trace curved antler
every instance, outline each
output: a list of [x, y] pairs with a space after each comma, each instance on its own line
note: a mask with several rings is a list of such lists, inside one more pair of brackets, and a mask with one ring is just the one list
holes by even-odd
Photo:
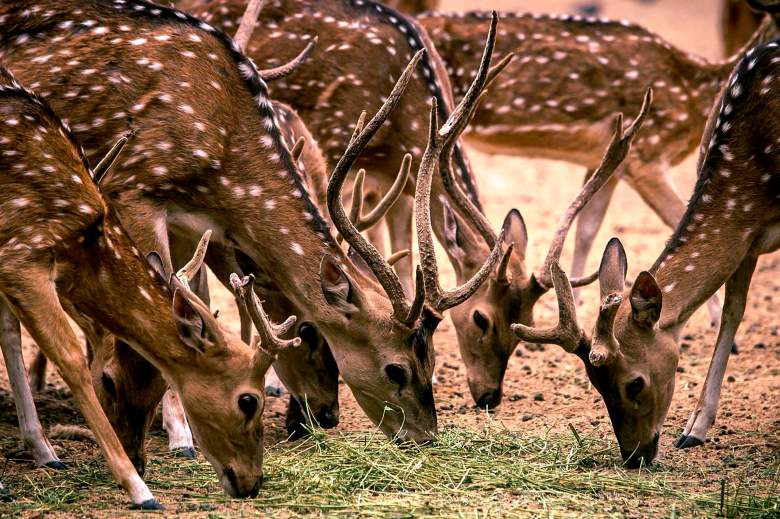
[[291, 316], [281, 324], [277, 325], [271, 322], [265, 311], [254, 290], [254, 275], [249, 275], [241, 279], [233, 272], [230, 276], [230, 283], [238, 302], [249, 315], [257, 330], [260, 340], [258, 347], [261, 351], [274, 358], [278, 352], [287, 348], [299, 346], [302, 340], [298, 337], [291, 339], [284, 339], [280, 337], [291, 329], [297, 320], [296, 316]]
[[364, 127], [365, 111], [361, 116], [347, 147], [332, 173], [327, 190], [327, 206], [334, 225], [343, 238], [365, 261], [387, 294], [393, 307], [394, 315], [403, 322], [409, 322], [411, 307], [408, 305], [402, 285], [396, 273], [371, 243], [366, 240], [355, 227], [348, 217], [341, 198], [341, 191], [350, 169], [359, 155], [399, 102], [424, 51], [418, 51], [409, 63], [380, 109]]
[[189, 280], [197, 274], [203, 263], [207, 250], [210, 238], [212, 234], [212, 230], [209, 229], [204, 232], [198, 244], [191, 260], [176, 272], [176, 276], [189, 290]]
[[588, 340], [586, 335], [577, 322], [576, 307], [571, 285], [566, 275], [557, 262], [551, 264], [551, 275], [558, 302], [559, 317], [557, 325], [552, 328], [541, 329], [517, 323], [511, 325], [512, 332], [523, 341], [534, 343], [557, 344], [570, 353], [575, 352], [581, 342]]
[[[505, 229], [504, 227], [488, 258], [476, 274], [464, 284], [451, 290], [445, 291], [440, 286], [437, 262], [435, 252], [430, 210], [430, 203], [432, 180], [437, 161], [443, 148], [452, 136], [452, 132], [462, 131], [465, 125], [461, 125], [460, 119], [467, 117], [471, 105], [460, 106], [452, 114], [443, 127], [439, 131], [436, 99], [432, 97], [431, 106], [429, 136], [428, 144], [422, 158], [418, 171], [415, 196], [415, 214], [420, 260], [427, 300], [438, 312], [442, 312], [461, 303], [470, 297], [482, 284], [496, 267], [501, 255]], [[474, 96], [469, 102], [474, 103], [478, 102], [478, 96]]]
[[[595, 194], [607, 181], [626, 157], [636, 134], [641, 127], [649, 111], [652, 100], [652, 88], [647, 88], [640, 111], [625, 133], [623, 129], [623, 114], [618, 114], [615, 118], [613, 136], [599, 167], [584, 185], [579, 193], [570, 204], [560, 219], [549, 250], [541, 268], [532, 275], [536, 281], [543, 289], [548, 290], [552, 287], [551, 273], [552, 265], [559, 262], [567, 234], [576, 216]], [[571, 286], [582, 286], [597, 279], [598, 273], [581, 278], [577, 278], [571, 281]]]
[[99, 186], [107, 171], [111, 168], [129, 140], [130, 137], [134, 136], [135, 132], [136, 131], [132, 130], [123, 135], [112, 147], [93, 169], [93, 181]]
[[[233, 39], [236, 45], [241, 52], [245, 52], [257, 22], [258, 17], [263, 7], [264, 0], [250, 0], [245, 11], [242, 16], [238, 29]], [[297, 56], [285, 64], [269, 69], [259, 71], [260, 77], [265, 81], [270, 81], [284, 77], [295, 71], [309, 56], [318, 42], [318, 37], [315, 36]]]
[[458, 137], [473, 118], [484, 90], [511, 61], [515, 55], [511, 54], [504, 57], [493, 69], [489, 68], [495, 44], [498, 17], [496, 11], [493, 11], [489, 30], [479, 68], [471, 85], [450, 118], [457, 116], [453, 121], [453, 126], [449, 127], [446, 123], [442, 129], [446, 134], [443, 140], [441, 154], [439, 158], [439, 169], [444, 187], [457, 209], [475, 228], [492, 249], [495, 245], [497, 237], [485, 216], [464, 193], [455, 179], [452, 170], [452, 152]]
[[367, 215], [362, 215], [363, 203], [363, 191], [365, 176], [365, 169], [359, 170], [355, 178], [353, 185], [352, 202], [350, 214], [350, 219], [356, 228], [362, 232], [376, 225], [392, 207], [402, 194], [408, 180], [412, 159], [412, 155], [407, 153], [403, 158], [398, 174], [393, 184], [385, 195]]
[[613, 293], [608, 295], [600, 305], [599, 314], [596, 324], [595, 331], [589, 356], [589, 362], [596, 367], [604, 365], [612, 361], [619, 351], [619, 345], [614, 335], [614, 323], [617, 312], [623, 300], [621, 294]]

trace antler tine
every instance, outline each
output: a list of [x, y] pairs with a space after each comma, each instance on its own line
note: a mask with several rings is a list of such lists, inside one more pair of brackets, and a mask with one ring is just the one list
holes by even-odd
[[318, 43], [318, 38], [316, 35], [297, 56], [285, 64], [272, 68], [258, 71], [262, 79], [266, 81], [271, 81], [285, 77], [292, 73], [301, 65], [306, 61]]
[[[551, 288], [551, 266], [559, 261], [567, 234], [576, 216], [595, 194], [608, 180], [625, 158], [631, 146], [632, 141], [647, 116], [652, 100], [652, 89], [648, 88], [644, 97], [643, 103], [639, 113], [624, 134], [622, 113], [615, 117], [613, 136], [599, 167], [582, 188], [561, 217], [548, 253], [540, 270], [534, 276], [538, 284], [545, 289]], [[570, 283], [575, 286], [583, 286], [588, 281], [596, 280], [597, 276], [592, 275], [575, 279]]]
[[378, 223], [392, 207], [402, 194], [408, 180], [412, 159], [411, 154], [406, 154], [403, 159], [399, 172], [393, 184], [384, 196], [371, 211], [368, 215], [363, 215], [362, 211], [364, 199], [363, 194], [365, 175], [365, 169], [358, 170], [353, 186], [351, 211], [350, 212], [350, 220], [357, 229], [362, 232], [369, 229]]
[[407, 316], [404, 322], [410, 325], [413, 324], [421, 313], [426, 300], [426, 293], [424, 277], [422, 268], [419, 264], [416, 269], [415, 284], [415, 294]]
[[486, 87], [511, 61], [515, 55], [511, 54], [504, 57], [494, 68], [490, 69], [490, 64], [495, 43], [498, 15], [493, 11], [490, 27], [486, 41], [485, 47], [478, 71], [470, 87], [441, 131], [443, 139], [442, 153], [439, 158], [439, 169], [443, 185], [453, 203], [461, 213], [465, 215], [490, 247], [494, 247], [496, 243], [496, 236], [487, 219], [462, 190], [454, 178], [451, 163], [452, 150], [458, 137], [472, 119]]
[[511, 325], [512, 330], [518, 338], [527, 342], [537, 343], [556, 344], [562, 347], [568, 352], [573, 353], [582, 341], [587, 339], [585, 332], [578, 326], [575, 303], [571, 285], [566, 275], [556, 261], [551, 266], [552, 280], [558, 300], [559, 318], [556, 327], [546, 329], [536, 328], [517, 323]]
[[254, 291], [254, 276], [250, 275], [241, 279], [233, 272], [230, 276], [230, 282], [239, 303], [247, 312], [250, 316], [260, 337], [259, 348], [269, 355], [274, 356], [283, 349], [299, 346], [302, 340], [298, 337], [291, 339], [283, 339], [279, 336], [289, 331], [297, 320], [296, 316], [291, 316], [282, 324], [276, 325], [269, 319]]
[[258, 17], [263, 7], [264, 0], [249, 0], [247, 7], [242, 16], [239, 27], [234, 38], [234, 41], [240, 50], [244, 52], [257, 22]]
[[461, 286], [445, 292], [440, 286], [437, 262], [435, 253], [430, 211], [430, 199], [433, 174], [442, 143], [438, 137], [442, 134], [438, 129], [437, 103], [434, 97], [431, 105], [429, 140], [418, 170], [415, 198], [415, 215], [421, 266], [427, 299], [438, 312], [442, 312], [461, 303], [470, 297], [488, 277], [499, 262], [505, 229], [502, 229], [500, 236], [487, 260], [475, 275]]
[[298, 139], [290, 151], [291, 156], [296, 163], [298, 162], [300, 158], [304, 148], [306, 139], [302, 136], [298, 138]]
[[114, 163], [134, 132], [130, 131], [124, 135], [119, 139], [99, 162], [93, 170], [93, 180], [98, 186], [105, 175]]
[[189, 288], [189, 280], [197, 274], [203, 263], [207, 250], [212, 231], [209, 229], [204, 232], [198, 244], [191, 260], [186, 264], [176, 273], [176, 277], [187, 287]]
[[509, 261], [511, 258], [514, 246], [514, 243], [510, 243], [502, 255], [497, 272], [497, 282], [503, 284], [509, 284], [509, 278], [507, 274], [508, 270]]
[[348, 243], [366, 262], [387, 294], [392, 304], [394, 313], [398, 319], [404, 320], [408, 317], [409, 309], [401, 282], [395, 272], [371, 243], [364, 239], [348, 218], [341, 199], [341, 191], [349, 170], [359, 155], [396, 106], [407, 86], [418, 63], [424, 52], [419, 50], [409, 63], [380, 109], [363, 129], [364, 114], [361, 116], [348, 146], [333, 171], [327, 190], [327, 206], [335, 227]]
[[410, 249], [403, 249], [392, 254], [386, 260], [389, 265], [392, 266], [399, 261], [404, 258], [410, 255], [411, 253]]

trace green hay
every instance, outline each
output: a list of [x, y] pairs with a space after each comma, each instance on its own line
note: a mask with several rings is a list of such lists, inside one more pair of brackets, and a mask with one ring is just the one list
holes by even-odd
[[[263, 490], [255, 500], [232, 500], [223, 494], [209, 465], [201, 458], [197, 461], [151, 455], [148, 483], [152, 490], [171, 512], [214, 517], [258, 515], [280, 517], [300, 516], [361, 517], [593, 517], [655, 516], [666, 517], [780, 517], [779, 464], [754, 471], [736, 487], [727, 483], [706, 485], [694, 473], [682, 477], [662, 465], [630, 471], [616, 463], [615, 444], [571, 430], [567, 435], [546, 434], [542, 436], [507, 430], [489, 423], [482, 431], [447, 427], [432, 446], [400, 448], [377, 434], [315, 432], [307, 441], [277, 444], [267, 449]], [[48, 511], [78, 514], [109, 515], [128, 512], [126, 499], [111, 480], [102, 460], [95, 458], [63, 472], [37, 471], [5, 478], [5, 482], [21, 499], [14, 504], [0, 505], [0, 512], [31, 514]]]

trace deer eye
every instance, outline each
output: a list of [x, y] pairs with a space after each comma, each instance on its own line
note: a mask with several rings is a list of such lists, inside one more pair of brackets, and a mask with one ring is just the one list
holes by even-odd
[[244, 393], [239, 396], [238, 401], [238, 405], [239, 409], [243, 412], [248, 420], [253, 418], [258, 408], [258, 400], [256, 396], [248, 393]]
[[628, 398], [632, 400], [636, 400], [639, 395], [645, 387], [644, 379], [641, 377], [637, 377], [627, 384], [626, 389], [626, 393]]
[[475, 310], [473, 314], [473, 318], [475, 325], [481, 329], [483, 333], [487, 332], [489, 326], [489, 322], [487, 318], [479, 311]]
[[401, 389], [405, 386], [407, 382], [407, 378], [406, 371], [400, 364], [390, 364], [385, 366], [385, 372], [389, 380], [393, 383], [397, 385]]

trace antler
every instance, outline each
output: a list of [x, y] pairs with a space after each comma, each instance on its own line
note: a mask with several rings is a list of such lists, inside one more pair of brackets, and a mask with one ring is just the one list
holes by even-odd
[[408, 305], [401, 282], [395, 272], [371, 243], [362, 237], [359, 230], [352, 224], [342, 203], [341, 190], [351, 167], [359, 155], [398, 103], [410, 80], [414, 70], [424, 51], [418, 51], [409, 63], [380, 109], [364, 127], [365, 113], [361, 114], [350, 142], [332, 173], [327, 190], [327, 206], [335, 227], [348, 243], [365, 261], [387, 294], [393, 307], [394, 315], [404, 323], [412, 322], [418, 317], [409, 315], [412, 308]]
[[[241, 52], [245, 52], [257, 22], [258, 17], [264, 5], [264, 0], [250, 0], [240, 22], [239, 27], [233, 39], [238, 48]], [[318, 38], [314, 37], [300, 53], [289, 62], [278, 67], [259, 71], [261, 78], [266, 81], [270, 81], [284, 77], [291, 73], [307, 59], [318, 42]]]
[[[652, 89], [648, 87], [639, 113], [624, 134], [623, 127], [623, 114], [618, 114], [615, 118], [613, 136], [599, 167], [586, 183], [561, 217], [551, 245], [543, 264], [540, 270], [532, 275], [536, 281], [543, 289], [548, 290], [552, 287], [551, 276], [552, 265], [559, 262], [565, 240], [569, 230], [575, 218], [580, 211], [606, 182], [625, 158], [631, 146], [632, 141], [647, 116], [652, 100]], [[581, 278], [576, 278], [570, 282], [572, 286], [582, 286], [597, 279], [598, 273]]]
[[134, 135], [134, 131], [130, 131], [124, 135], [119, 139], [99, 162], [93, 170], [93, 179], [96, 184], [99, 185], [104, 176], [113, 165], [130, 138]]
[[[461, 214], [465, 216], [482, 236], [491, 248], [495, 246], [497, 238], [487, 219], [482, 213], [463, 192], [453, 175], [452, 168], [452, 152], [458, 137], [473, 118], [481, 96], [485, 89], [510, 62], [515, 55], [511, 54], [504, 57], [496, 66], [491, 69], [490, 64], [495, 44], [498, 17], [496, 11], [493, 11], [489, 30], [479, 68], [473, 82], [450, 118], [456, 126], [449, 128], [445, 125], [441, 131], [447, 130], [447, 136], [444, 140], [439, 161], [439, 169], [443, 184], [450, 198]], [[453, 120], [457, 113], [457, 118]]]
[[191, 260], [176, 273], [176, 277], [189, 289], [189, 280], [196, 275], [203, 263], [207, 250], [212, 231], [210, 229], [205, 231], [198, 244]]
[[302, 340], [298, 337], [291, 339], [284, 339], [280, 337], [289, 331], [294, 325], [297, 320], [296, 316], [291, 316], [281, 324], [277, 325], [271, 322], [265, 311], [254, 290], [254, 275], [249, 275], [241, 279], [233, 272], [230, 276], [230, 283], [236, 296], [236, 299], [242, 307], [250, 316], [260, 337], [259, 349], [270, 357], [275, 357], [278, 352], [287, 348], [299, 346]]
[[393, 184], [382, 199], [381, 199], [368, 215], [362, 215], [363, 203], [363, 190], [366, 171], [363, 169], [359, 170], [353, 183], [352, 202], [350, 213], [350, 219], [355, 227], [362, 232], [377, 224], [391, 208], [402, 194], [407, 182], [410, 170], [412, 159], [411, 154], [406, 154], [403, 158], [399, 172]]
[[454, 307], [466, 300], [477, 290], [495, 268], [500, 258], [505, 229], [504, 227], [488, 258], [476, 274], [461, 286], [445, 292], [440, 286], [437, 262], [435, 253], [430, 211], [430, 201], [432, 180], [436, 164], [442, 152], [457, 136], [466, 126], [461, 121], [466, 118], [479, 97], [467, 95], [440, 130], [438, 124], [436, 99], [432, 98], [428, 144], [422, 158], [418, 171], [415, 196], [415, 215], [421, 266], [427, 299], [438, 312]]
[[622, 296], [616, 293], [612, 293], [606, 297], [600, 306], [599, 314], [596, 324], [595, 331], [589, 356], [589, 360], [592, 365], [598, 367], [610, 362], [619, 351], [619, 345], [614, 336], [614, 323], [618, 308], [622, 302]]
[[564, 348], [568, 352], [573, 353], [583, 340], [588, 341], [585, 332], [578, 326], [575, 303], [571, 285], [566, 275], [556, 261], [551, 266], [551, 275], [558, 302], [559, 316], [558, 323], [554, 328], [541, 329], [517, 323], [510, 326], [515, 335], [526, 342], [537, 343], [556, 344]]

